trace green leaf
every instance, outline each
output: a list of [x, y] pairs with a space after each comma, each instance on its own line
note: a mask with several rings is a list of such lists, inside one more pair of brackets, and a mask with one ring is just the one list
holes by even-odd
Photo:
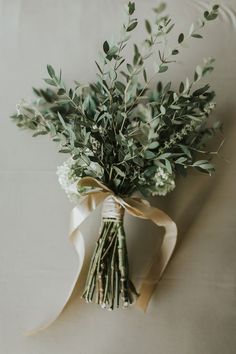
[[47, 69], [48, 73], [51, 78], [55, 78], [55, 72], [52, 66], [51, 65], [47, 65]]
[[180, 110], [181, 108], [181, 107], [177, 105], [173, 105], [173, 104], [168, 107], [175, 110]]
[[111, 47], [107, 53], [107, 56], [114, 56], [118, 51], [118, 47], [116, 46], [112, 46], [114, 47]]
[[179, 158], [174, 162], [177, 164], [182, 164], [187, 161], [187, 158], [185, 157], [181, 157]]
[[119, 63], [116, 68], [117, 69], [124, 63], [126, 59], [124, 57]]
[[179, 52], [177, 49], [173, 49], [175, 50], [172, 50], [172, 55], [176, 55], [180, 53]]
[[152, 32], [152, 28], [150, 22], [147, 20], [145, 20], [145, 26], [148, 33], [151, 34]]
[[172, 173], [172, 168], [171, 164], [169, 160], [165, 159], [165, 165], [167, 170], [171, 175]]
[[214, 171], [215, 170], [214, 166], [210, 163], [206, 164], [204, 164], [200, 166], [201, 168], [209, 171]]
[[63, 118], [60, 113], [61, 112], [57, 112], [58, 117], [61, 123], [65, 130], [66, 129], [67, 129], [66, 123], [65, 122]]
[[166, 111], [165, 107], [162, 105], [160, 107], [161, 114], [164, 115], [165, 115]]
[[34, 93], [39, 97], [41, 97], [41, 95], [40, 91], [33, 87], [32, 88]]
[[175, 24], [171, 24], [169, 28], [167, 29], [166, 34], [168, 34], [170, 32], [172, 32], [170, 31], [174, 28]]
[[181, 82], [179, 88], [179, 93], [181, 94], [184, 90], [184, 84], [185, 83]]
[[210, 174], [215, 170], [214, 166], [210, 163], [209, 162], [208, 160], [198, 160], [200, 161], [196, 161], [192, 166], [198, 169], [202, 170], [202, 172], [206, 172]]
[[89, 157], [87, 155], [83, 154], [80, 155], [82, 156], [80, 156], [83, 161], [84, 162], [89, 166], [91, 162], [90, 161]]
[[145, 69], [143, 69], [143, 75], [145, 83], [147, 83], [147, 74]]
[[159, 93], [162, 92], [163, 86], [161, 81], [159, 81], [157, 85], [157, 90]]
[[66, 93], [65, 89], [61, 88], [57, 91], [58, 96], [59, 95], [64, 95]]
[[116, 81], [115, 84], [115, 88], [116, 86], [117, 90], [123, 94], [124, 94], [125, 89], [125, 85], [121, 82], [120, 81]]
[[70, 101], [69, 99], [60, 99], [59, 104], [60, 102], [60, 105], [68, 104]]
[[144, 158], [147, 159], [154, 159], [156, 155], [156, 154], [149, 150], [146, 150], [144, 153]]
[[73, 98], [73, 90], [71, 88], [69, 91], [69, 96], [72, 100]]
[[110, 48], [108, 43], [106, 40], [103, 44], [103, 49], [105, 53], [106, 54], [107, 54]]
[[213, 11], [217, 11], [218, 10], [220, 6], [217, 4], [213, 6]]
[[199, 96], [206, 92], [210, 87], [210, 85], [208, 84], [203, 87], [194, 91], [193, 94], [193, 96]]
[[181, 149], [184, 153], [184, 154], [190, 158], [192, 158], [191, 152], [190, 151], [185, 145], [179, 144], [179, 145]]
[[191, 37], [201, 39], [204, 37], [199, 34], [194, 33], [194, 34], [191, 35]]
[[96, 60], [95, 63], [100, 73], [103, 75], [103, 72], [101, 68], [97, 62]]
[[194, 167], [201, 166], [207, 164], [209, 164], [209, 161], [207, 160], [200, 160], [196, 161], [193, 165]]
[[119, 175], [122, 177], [125, 177], [126, 176], [124, 172], [119, 168], [117, 166], [113, 165], [113, 168], [117, 173]]
[[133, 160], [134, 163], [141, 167], [145, 166], [144, 165], [144, 160], [143, 159], [139, 157], [135, 157]]
[[146, 168], [144, 172], [145, 176], [149, 177], [150, 176], [154, 174], [157, 170], [157, 167], [155, 166], [150, 166], [152, 167], [148, 167], [147, 170]]
[[128, 81], [130, 77], [128, 74], [123, 71], [120, 71], [120, 74], [124, 76], [126, 79]]
[[171, 87], [171, 82], [168, 82], [165, 86], [163, 90], [163, 94], [164, 94], [168, 93]]
[[128, 32], [129, 32], [135, 29], [138, 23], [139, 22], [135, 21], [134, 22], [130, 24], [126, 30]]
[[62, 148], [64, 149], [60, 149], [59, 152], [62, 153], [69, 153], [72, 151], [70, 149]]
[[151, 150], [156, 149], [159, 145], [159, 143], [157, 142], [151, 142], [153, 143], [149, 144], [148, 148]]
[[168, 70], [168, 66], [164, 65], [160, 65], [158, 71], [159, 73], [163, 73], [167, 71]]
[[131, 64], [127, 63], [127, 68], [130, 74], [134, 73], [133, 72], [133, 68]]
[[54, 80], [50, 79], [46, 79], [48, 78], [44, 79], [44, 81], [48, 84], [52, 86], [56, 86], [56, 84]]
[[202, 70], [200, 66], [197, 66], [195, 70], [194, 76], [194, 80], [195, 82], [199, 80], [202, 76]]
[[60, 68], [58, 83], [59, 81], [59, 85], [61, 82], [62, 74], [62, 70]]
[[36, 137], [40, 135], [47, 135], [48, 133], [48, 131], [42, 130], [41, 131], [37, 131], [31, 136]]
[[134, 13], [135, 9], [135, 3], [133, 2], [129, 2], [128, 5], [128, 11], [129, 15], [132, 15]]
[[217, 11], [213, 11], [209, 13], [208, 11], [205, 11], [204, 14], [205, 19], [208, 21], [210, 21], [216, 19], [218, 17], [218, 13]]
[[178, 38], [178, 42], [179, 44], [183, 42], [184, 40], [184, 34], [182, 33], [181, 32]]
[[134, 54], [133, 61], [134, 65], [138, 64], [138, 62], [140, 66], [141, 65], [143, 61], [142, 60], [141, 55], [139, 51], [138, 47], [135, 43], [134, 45]]
[[215, 20], [218, 16], [218, 14], [217, 13], [213, 13], [209, 15], [207, 19], [208, 21]]

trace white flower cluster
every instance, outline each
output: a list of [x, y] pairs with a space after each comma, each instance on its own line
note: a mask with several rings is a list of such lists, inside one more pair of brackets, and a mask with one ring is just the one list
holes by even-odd
[[[57, 167], [57, 174], [59, 182], [62, 188], [66, 193], [71, 202], [76, 203], [74, 204], [78, 203], [80, 197], [82, 193], [91, 189], [91, 187], [79, 187], [78, 183], [82, 177], [77, 176], [74, 171], [73, 166], [75, 162], [71, 157], [66, 161], [62, 164], [63, 165]], [[85, 164], [84, 167], [81, 163], [80, 167], [89, 168], [89, 171], [92, 175], [96, 176], [96, 178], [102, 178], [104, 172], [103, 171], [102, 167], [100, 167], [97, 163], [91, 162], [89, 166], [89, 167]]]
[[25, 108], [27, 109], [30, 105], [30, 104], [26, 102], [26, 101], [22, 99], [16, 106], [17, 116], [22, 115], [20, 114], [24, 115], [26, 112], [25, 113]]
[[72, 169], [72, 164], [73, 166], [74, 162], [72, 158], [70, 158], [66, 161], [62, 164], [63, 165], [57, 167], [57, 174], [59, 182], [62, 188], [66, 193], [71, 202], [76, 203], [78, 202], [80, 195], [78, 191], [77, 185], [80, 178], [76, 177]]
[[153, 196], [157, 195], [164, 196], [175, 188], [175, 184], [174, 175], [170, 173], [163, 168], [162, 167], [158, 167], [157, 171], [153, 177], [151, 182], [151, 186], [148, 188], [148, 192]]
[[28, 102], [22, 99], [16, 106], [16, 108], [17, 116], [24, 115], [28, 116], [31, 115], [32, 117], [41, 116], [42, 116], [41, 114], [32, 103], [28, 103]]

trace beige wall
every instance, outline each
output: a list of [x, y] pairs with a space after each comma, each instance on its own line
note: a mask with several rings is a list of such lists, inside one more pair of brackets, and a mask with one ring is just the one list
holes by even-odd
[[[217, 172], [212, 178], [193, 174], [187, 179], [180, 180], [177, 189], [165, 200], [151, 200], [156, 205], [162, 206], [176, 221], [179, 226], [179, 242], [177, 250], [157, 290], [152, 298], [146, 315], [133, 308], [123, 311], [105, 312], [94, 306], [83, 303], [78, 296], [54, 325], [37, 336], [28, 338], [21, 335], [25, 330], [35, 326], [60, 305], [66, 296], [77, 267], [76, 255], [67, 239], [68, 220], [71, 206], [56, 181], [55, 168], [65, 157], [57, 154], [56, 147], [45, 137], [33, 139], [28, 132], [20, 132], [8, 118], [13, 111], [20, 98], [31, 98], [31, 87], [44, 84], [40, 79], [46, 76], [45, 65], [49, 63], [63, 70], [65, 80], [70, 84], [74, 78], [85, 82], [94, 79], [96, 69], [94, 62], [97, 52], [108, 33], [117, 31], [122, 20], [121, 0], [0, 0], [0, 335], [0, 354], [7, 354], [155, 354], [235, 354], [236, 314], [235, 310], [236, 222], [235, 212], [236, 202], [236, 159], [235, 155], [236, 71], [235, 65], [236, 49], [236, 0], [218, 1], [223, 4], [220, 20], [207, 28], [204, 41], [194, 40], [180, 57], [177, 65], [170, 70], [169, 77], [176, 83], [187, 75], [191, 75], [196, 64], [200, 62], [202, 57], [212, 55], [217, 59], [215, 72], [208, 79], [217, 91], [217, 109], [215, 114], [226, 123], [226, 140], [221, 157], [216, 158]], [[148, 223], [127, 217], [126, 223], [129, 242], [131, 269], [134, 280], [142, 276], [147, 269], [157, 237], [155, 228]], [[171, 0], [169, 4], [169, 12], [178, 23], [175, 30], [184, 30], [205, 6], [206, 1], [188, 0]], [[83, 226], [87, 236], [86, 241], [87, 253], [91, 254], [99, 223], [99, 211], [96, 211]], [[157, 2], [138, 0], [137, 13], [140, 18], [150, 15], [150, 8]], [[216, 149], [220, 139], [211, 147]], [[139, 29], [137, 37], [142, 36]]]

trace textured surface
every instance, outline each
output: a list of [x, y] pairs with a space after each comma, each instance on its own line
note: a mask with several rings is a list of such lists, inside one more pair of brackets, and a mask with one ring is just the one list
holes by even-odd
[[[0, 354], [78, 354], [127, 354], [132, 352], [154, 354], [235, 354], [236, 314], [235, 310], [236, 222], [235, 214], [236, 198], [235, 118], [236, 110], [235, 96], [236, 78], [235, 60], [236, 52], [236, 0], [219, 1], [222, 5], [220, 20], [207, 28], [204, 41], [192, 41], [189, 49], [183, 52], [177, 65], [170, 70], [169, 77], [176, 83], [187, 75], [191, 75], [195, 66], [202, 58], [211, 55], [217, 59], [215, 72], [209, 79], [217, 92], [217, 116], [225, 121], [227, 138], [220, 157], [216, 159], [217, 174], [211, 178], [193, 174], [187, 179], [179, 180], [178, 187], [168, 198], [151, 201], [173, 216], [179, 227], [179, 242], [176, 252], [153, 297], [146, 315], [132, 308], [126, 311], [108, 312], [82, 302], [78, 295], [57, 322], [45, 332], [33, 337], [24, 337], [23, 332], [41, 322], [47, 314], [61, 304], [66, 296], [76, 268], [76, 256], [66, 237], [71, 206], [57, 183], [55, 168], [64, 158], [56, 153], [56, 147], [45, 137], [33, 140], [28, 132], [19, 132], [8, 118], [21, 98], [31, 97], [31, 86], [40, 86], [40, 77], [45, 77], [45, 67], [47, 63], [63, 69], [65, 79], [70, 84], [75, 77], [82, 81], [94, 80], [95, 70], [94, 60], [108, 32], [116, 32], [122, 22], [121, 1], [107, 0], [88, 1], [76, 0], [0, 0], [0, 76], [1, 80], [0, 99], [0, 216], [1, 220], [0, 253]], [[157, 234], [154, 225], [128, 217], [126, 221], [132, 274], [136, 282], [146, 272], [157, 238]], [[206, 1], [184, 0], [169, 0], [169, 11], [178, 24], [176, 31], [188, 28], [191, 22], [206, 5]], [[99, 210], [82, 226], [87, 235], [86, 244], [88, 256], [91, 252], [99, 224]], [[155, 1], [138, 1], [137, 13], [140, 18], [148, 16]], [[211, 149], [216, 149], [219, 141]]]

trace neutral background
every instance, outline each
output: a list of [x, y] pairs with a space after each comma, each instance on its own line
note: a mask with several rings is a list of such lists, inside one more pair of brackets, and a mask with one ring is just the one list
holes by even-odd
[[[63, 70], [65, 81], [70, 85], [75, 78], [83, 82], [94, 80], [96, 69], [94, 61], [104, 40], [110, 37], [109, 33], [117, 33], [122, 23], [122, 0], [0, 0], [0, 185], [0, 354], [127, 354], [133, 352], [137, 354], [234, 354], [236, 345], [235, 276], [236, 256], [236, 190], [235, 186], [236, 170], [235, 144], [236, 84], [236, 0], [219, 1], [222, 5], [220, 20], [209, 25], [205, 32], [204, 41], [193, 40], [167, 75], [175, 83], [192, 74], [196, 64], [201, 63], [202, 57], [212, 56], [216, 58], [216, 69], [209, 79], [217, 93], [217, 108], [215, 115], [225, 122], [225, 143], [219, 157], [215, 159], [217, 173], [212, 177], [194, 174], [179, 181], [175, 192], [165, 199], [152, 199], [153, 204], [161, 207], [174, 218], [179, 227], [179, 240], [177, 249], [150, 303], [147, 314], [142, 313], [134, 308], [111, 312], [101, 310], [94, 305], [87, 305], [80, 300], [80, 288], [73, 301], [57, 322], [47, 330], [34, 337], [24, 337], [23, 332], [41, 323], [49, 313], [53, 313], [66, 297], [77, 266], [76, 254], [67, 239], [68, 222], [71, 206], [57, 182], [55, 168], [65, 157], [57, 153], [56, 146], [45, 137], [33, 139], [29, 132], [18, 130], [9, 118], [19, 100], [32, 98], [31, 87], [43, 85], [41, 79], [47, 75], [45, 69], [47, 62]], [[136, 283], [146, 272], [157, 241], [161, 239], [161, 232], [156, 230], [150, 223], [127, 217], [126, 222], [132, 275]], [[173, 0], [169, 2], [169, 12], [178, 24], [173, 34], [174, 41], [179, 30], [187, 30], [193, 19], [206, 8], [206, 1], [184, 0]], [[99, 225], [99, 209], [83, 225], [86, 236], [87, 255], [91, 253]], [[140, 19], [151, 15], [151, 9], [157, 2], [138, 0], [137, 5], [137, 14]], [[219, 137], [211, 147], [213, 152], [223, 138]], [[136, 39], [141, 39], [143, 26], [136, 33]]]

